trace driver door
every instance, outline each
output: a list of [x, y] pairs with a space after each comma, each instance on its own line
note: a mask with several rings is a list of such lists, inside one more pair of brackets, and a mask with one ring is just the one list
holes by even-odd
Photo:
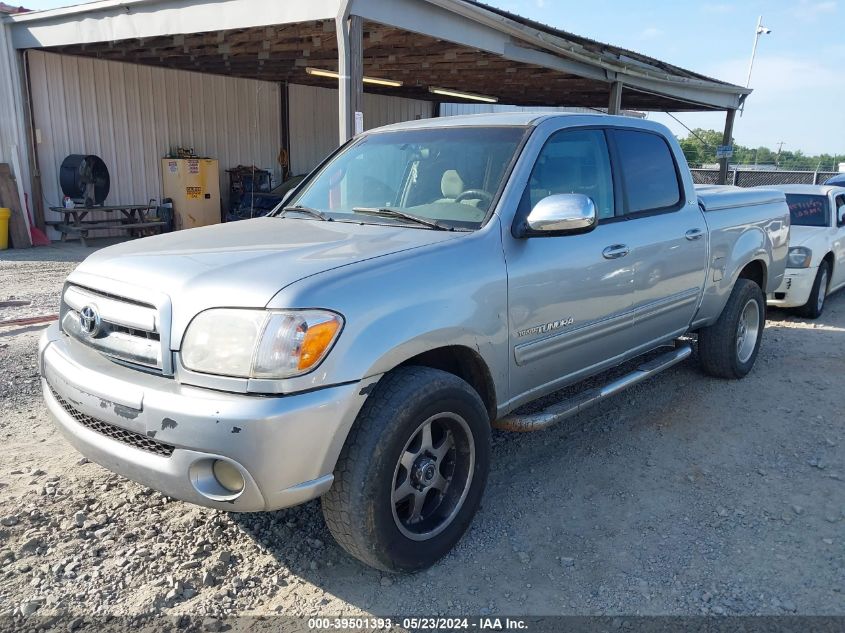
[[613, 364], [631, 348], [632, 311], [634, 271], [627, 256], [627, 230], [625, 220], [619, 216], [605, 132], [600, 129], [570, 129], [552, 133], [538, 156], [517, 214], [517, 218], [525, 218], [532, 208], [546, 196], [564, 193], [580, 193], [592, 198], [598, 213], [598, 226], [589, 233], [505, 240], [508, 277], [511, 369], [510, 373], [511, 395], [518, 400], [525, 400], [578, 380]]

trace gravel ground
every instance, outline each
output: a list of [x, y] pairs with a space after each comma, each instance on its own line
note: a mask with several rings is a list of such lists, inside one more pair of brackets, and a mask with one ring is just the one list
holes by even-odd
[[[702, 614], [845, 615], [845, 425], [841, 384], [845, 381], [845, 292], [831, 299], [823, 319], [811, 323], [784, 312], [772, 313], [755, 371], [741, 383], [705, 378], [693, 360], [548, 431], [531, 434], [495, 433], [491, 475], [483, 506], [472, 527], [455, 551], [432, 569], [413, 576], [386, 576], [358, 564], [334, 544], [322, 520], [318, 502], [276, 513], [236, 515], [194, 507], [150, 491], [83, 460], [53, 429], [40, 395], [35, 346], [42, 327], [0, 328], [0, 428], [5, 448], [0, 459], [0, 614], [133, 615], [152, 612], [208, 618], [237, 614], [415, 614], [419, 615]], [[11, 297], [32, 300], [32, 306], [0, 309], [0, 319], [54, 313], [64, 277], [90, 249], [66, 246], [0, 254], [0, 302]]]

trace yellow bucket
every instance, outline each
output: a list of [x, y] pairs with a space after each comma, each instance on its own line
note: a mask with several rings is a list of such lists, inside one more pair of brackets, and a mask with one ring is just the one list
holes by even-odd
[[9, 221], [11, 214], [10, 208], [0, 208], [0, 250], [4, 250], [8, 248], [9, 242]]

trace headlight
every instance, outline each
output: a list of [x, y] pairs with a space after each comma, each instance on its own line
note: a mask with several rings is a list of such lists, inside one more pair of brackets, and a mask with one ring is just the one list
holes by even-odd
[[812, 251], [805, 247], [794, 247], [789, 248], [787, 266], [789, 268], [810, 268], [812, 257]]
[[189, 326], [182, 343], [181, 358], [185, 367], [196, 372], [243, 378], [287, 378], [306, 373], [318, 365], [327, 354], [343, 326], [343, 318], [335, 313], [321, 310], [275, 311], [240, 309], [211, 309], [198, 314]]

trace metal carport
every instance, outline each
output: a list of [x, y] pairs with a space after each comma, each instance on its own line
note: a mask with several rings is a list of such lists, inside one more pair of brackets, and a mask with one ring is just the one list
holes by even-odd
[[[580, 37], [470, 0], [312, 0], [308, 2], [269, 2], [259, 0], [103, 0], [83, 5], [4, 17], [12, 71], [10, 93], [15, 102], [15, 124], [25, 129], [30, 108], [23, 89], [24, 66], [20, 52], [29, 49], [274, 82], [338, 88], [339, 142], [355, 134], [355, 112], [364, 112], [364, 92], [431, 101], [453, 101], [457, 98], [432, 91], [439, 89], [479, 95], [507, 104], [530, 106], [576, 106], [605, 108], [613, 114], [625, 109], [668, 111], [726, 110], [725, 138], [730, 140], [734, 115], [751, 90], [710, 78], [634, 52]], [[25, 152], [25, 162], [37, 171], [31, 142]], [[289, 123], [283, 98], [283, 127]]]

